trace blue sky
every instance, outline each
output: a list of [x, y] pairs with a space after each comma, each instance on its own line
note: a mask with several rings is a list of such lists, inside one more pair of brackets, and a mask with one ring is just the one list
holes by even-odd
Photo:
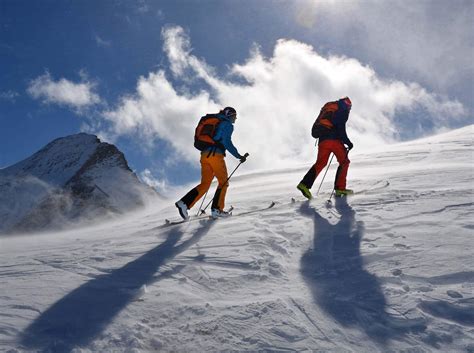
[[324, 101], [348, 95], [353, 99], [354, 107], [349, 127], [357, 148], [372, 148], [379, 144], [414, 138], [472, 123], [474, 80], [474, 30], [472, 25], [474, 2], [457, 0], [391, 1], [268, 1], [206, 1], [111, 1], [29, 1], [0, 0], [0, 167], [11, 165], [28, 156], [55, 138], [83, 131], [94, 133], [115, 144], [124, 152], [132, 168], [140, 175], [162, 188], [196, 180], [199, 175], [198, 154], [192, 147], [192, 132], [198, 117], [221, 106], [234, 105], [239, 113], [233, 141], [242, 152], [250, 152], [253, 158], [248, 165], [249, 170], [289, 165], [293, 162], [311, 163], [315, 151], [307, 131]]

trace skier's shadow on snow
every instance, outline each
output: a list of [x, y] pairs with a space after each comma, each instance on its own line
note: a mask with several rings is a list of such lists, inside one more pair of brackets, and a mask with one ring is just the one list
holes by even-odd
[[300, 213], [314, 219], [314, 241], [312, 247], [306, 251], [301, 260], [301, 273], [311, 289], [316, 304], [344, 327], [353, 327], [361, 329], [373, 340], [384, 345], [388, 340], [402, 335], [408, 331], [415, 330], [424, 330], [424, 323], [417, 320], [402, 319], [393, 317], [387, 313], [386, 308], [387, 303], [378, 280], [375, 276], [364, 269], [363, 261], [360, 250], [360, 245], [364, 231], [363, 222], [355, 220], [355, 212], [347, 202], [346, 198], [336, 198], [335, 207], [340, 217], [339, 220], [331, 223], [306, 202], [300, 208]]
[[38, 317], [21, 335], [20, 343], [27, 348], [33, 348], [43, 352], [70, 352], [73, 348], [87, 345], [103, 331], [117, 314], [131, 302], [137, 299], [140, 288], [145, 284], [155, 282], [159, 280], [154, 276], [161, 266], [199, 241], [210, 229], [212, 222], [201, 221], [200, 227], [195, 231], [192, 237], [178, 244], [184, 234], [179, 227], [175, 227], [169, 232], [165, 241], [135, 260], [118, 269], [89, 281], [59, 300]]

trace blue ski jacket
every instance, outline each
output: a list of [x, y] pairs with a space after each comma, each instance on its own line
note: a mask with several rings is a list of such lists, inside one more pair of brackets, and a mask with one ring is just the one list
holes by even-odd
[[222, 146], [214, 147], [209, 147], [202, 152], [214, 152], [214, 148], [215, 148], [215, 153], [225, 154], [226, 150], [230, 152], [236, 159], [241, 159], [242, 157], [233, 143], [231, 138], [233, 133], [234, 127], [231, 121], [223, 114], [215, 114], [221, 121], [218, 126], [216, 133], [213, 138], [215, 142], [219, 142]]
[[334, 126], [334, 128], [327, 136], [319, 138], [319, 142], [327, 140], [341, 140], [345, 144], [352, 147], [352, 143], [348, 137], [346, 131], [346, 125], [349, 115], [350, 111], [347, 106], [342, 99], [338, 101], [338, 109], [334, 115], [333, 119], [331, 120]]

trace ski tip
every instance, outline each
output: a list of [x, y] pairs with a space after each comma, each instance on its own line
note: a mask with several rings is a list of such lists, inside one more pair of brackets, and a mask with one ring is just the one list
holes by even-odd
[[291, 203], [296, 203], [296, 199], [292, 197], [291, 199]]
[[168, 219], [165, 219], [165, 224], [169, 224], [172, 222]]
[[276, 204], [274, 201], [272, 201], [269, 207], [270, 208], [274, 207]]

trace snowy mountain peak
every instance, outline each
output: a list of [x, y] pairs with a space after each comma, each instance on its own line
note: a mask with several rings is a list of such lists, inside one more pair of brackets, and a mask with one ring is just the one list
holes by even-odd
[[77, 222], [85, 218], [89, 220], [111, 213], [119, 213], [145, 205], [147, 198], [157, 196], [153, 190], [141, 183], [129, 167], [124, 155], [116, 146], [101, 141], [94, 135], [81, 133], [54, 140], [28, 158], [10, 167], [0, 170], [0, 215], [5, 220], [0, 226], [0, 231], [30, 231], [48, 228], [59, 228], [73, 220]]
[[0, 175], [20, 177], [29, 176], [33, 176], [54, 185], [63, 185], [77, 172], [80, 167], [86, 163], [101, 143], [95, 135], [91, 135], [84, 133], [79, 134], [73, 135], [56, 139], [49, 143], [35, 154], [16, 164], [0, 171]]

